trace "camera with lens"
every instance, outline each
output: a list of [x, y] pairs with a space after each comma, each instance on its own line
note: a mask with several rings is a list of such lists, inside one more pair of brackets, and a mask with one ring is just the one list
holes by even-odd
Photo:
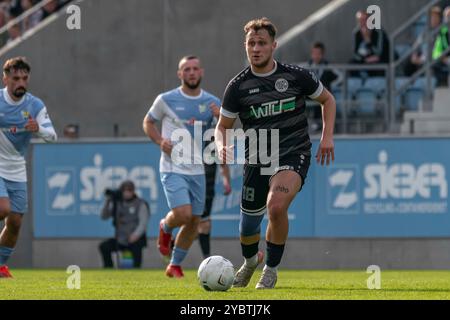
[[106, 189], [104, 193], [105, 195], [105, 196], [109, 197], [114, 201], [121, 201], [122, 199], [122, 191], [119, 189]]

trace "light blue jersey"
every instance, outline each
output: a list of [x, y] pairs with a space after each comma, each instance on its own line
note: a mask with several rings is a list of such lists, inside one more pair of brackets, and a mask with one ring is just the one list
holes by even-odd
[[[200, 159], [193, 159], [192, 164], [186, 164], [174, 163], [170, 157], [162, 151], [160, 162], [160, 172], [171, 172], [188, 175], [195, 175], [204, 174], [202, 154], [204, 145], [198, 145], [194, 138], [194, 122], [201, 122], [202, 126], [202, 130], [201, 134], [203, 135], [204, 131], [210, 128], [214, 118], [210, 105], [213, 103], [220, 107], [220, 100], [216, 97], [207, 92], [202, 90], [200, 94], [196, 97], [189, 96], [183, 93], [180, 87], [160, 95], [156, 98], [147, 115], [155, 121], [162, 121], [161, 134], [163, 138], [171, 140], [172, 134], [175, 130], [182, 129], [189, 133], [193, 141], [194, 147], [198, 152], [193, 152], [195, 157], [200, 157]], [[176, 145], [176, 140], [171, 142]]]
[[32, 137], [32, 133], [25, 130], [24, 128], [30, 117], [34, 119], [38, 122], [39, 126], [38, 136], [42, 138], [47, 142], [56, 141], [57, 137], [45, 106], [41, 100], [28, 93], [25, 94], [20, 101], [15, 102], [9, 95], [6, 88], [0, 90], [0, 177], [9, 181], [26, 182], [26, 174], [25, 153]]

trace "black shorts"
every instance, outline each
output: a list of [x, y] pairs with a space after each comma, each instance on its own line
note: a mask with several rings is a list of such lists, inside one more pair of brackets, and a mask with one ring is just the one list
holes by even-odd
[[205, 171], [206, 185], [206, 189], [205, 206], [203, 213], [201, 217], [201, 220], [208, 220], [210, 215], [213, 201], [215, 194], [215, 181], [217, 165], [215, 163], [210, 165], [204, 164]]
[[241, 210], [245, 213], [251, 215], [259, 215], [265, 213], [266, 204], [270, 186], [269, 186], [271, 178], [280, 171], [289, 170], [295, 171], [297, 173], [301, 176], [302, 180], [301, 190], [305, 182], [310, 163], [311, 154], [301, 154], [297, 155], [294, 155], [280, 159], [279, 164], [272, 175], [260, 175], [261, 166], [244, 165], [244, 173], [242, 193], [241, 204]]

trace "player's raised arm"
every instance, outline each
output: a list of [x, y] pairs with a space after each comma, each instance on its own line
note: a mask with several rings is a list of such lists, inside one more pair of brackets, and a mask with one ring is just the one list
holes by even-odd
[[334, 162], [334, 146], [333, 137], [335, 121], [336, 113], [336, 102], [332, 94], [328, 90], [324, 88], [322, 92], [315, 100], [321, 104], [322, 112], [323, 129], [320, 144], [318, 150], [316, 154], [316, 161], [323, 166], [326, 160], [326, 165], [329, 165], [330, 159]]

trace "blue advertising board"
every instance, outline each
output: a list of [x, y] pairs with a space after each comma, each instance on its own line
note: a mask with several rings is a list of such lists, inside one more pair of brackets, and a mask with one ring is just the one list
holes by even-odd
[[[437, 237], [450, 236], [450, 215], [448, 207], [448, 186], [450, 166], [450, 139], [424, 139], [339, 139], [335, 141], [336, 161], [328, 167], [322, 167], [312, 161], [305, 187], [294, 200], [289, 209], [290, 229], [288, 234], [292, 237]], [[149, 236], [156, 236], [159, 220], [169, 211], [159, 177], [160, 148], [149, 142], [96, 142], [83, 143], [33, 144], [32, 182], [34, 233], [37, 238], [69, 238], [108, 237], [113, 235], [112, 222], [100, 220], [100, 212], [104, 199], [104, 189], [117, 187], [124, 179], [134, 180], [139, 195], [149, 202], [152, 214], [149, 225]], [[212, 210], [213, 227], [212, 235], [218, 237], [238, 237], [239, 212], [242, 178], [242, 165], [231, 165], [232, 194], [225, 197], [219, 171], [216, 181], [216, 194]], [[317, 141], [313, 141], [313, 153], [317, 148]], [[265, 218], [263, 228], [267, 222]]]

